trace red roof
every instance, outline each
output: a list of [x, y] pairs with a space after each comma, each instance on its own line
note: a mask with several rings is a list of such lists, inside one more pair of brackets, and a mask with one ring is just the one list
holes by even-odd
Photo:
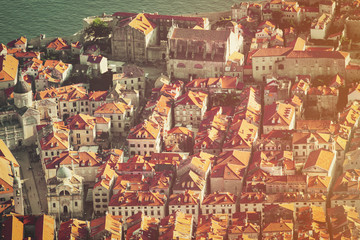
[[343, 59], [349, 54], [345, 53], [345, 54], [339, 51], [291, 51], [287, 56], [287, 58], [324, 58], [339, 59]]
[[285, 47], [287, 48], [265, 48], [257, 50], [252, 56], [253, 57], [266, 57], [281, 56], [285, 56], [289, 54], [291, 52], [292, 48], [291, 48]]

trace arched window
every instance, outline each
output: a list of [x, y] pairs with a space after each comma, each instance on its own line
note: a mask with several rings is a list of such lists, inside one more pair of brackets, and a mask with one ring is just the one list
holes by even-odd
[[194, 68], [199, 69], [203, 69], [203, 66], [200, 64], [196, 64], [195, 63]]
[[71, 194], [66, 190], [64, 190], [60, 192], [60, 196], [68, 196]]
[[177, 68], [185, 68], [186, 67], [184, 63], [178, 63], [177, 66]]
[[283, 64], [279, 64], [278, 67], [279, 70], [283, 70], [284, 69], [284, 65]]

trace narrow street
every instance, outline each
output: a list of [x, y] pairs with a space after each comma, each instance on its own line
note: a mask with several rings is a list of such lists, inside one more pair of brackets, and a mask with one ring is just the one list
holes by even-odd
[[[31, 210], [30, 212], [24, 211], [28, 214], [41, 214], [42, 212], [46, 212], [47, 207], [46, 198], [46, 186], [45, 181], [41, 178], [43, 174], [41, 170], [40, 164], [37, 165], [31, 162], [29, 154], [29, 148], [26, 148], [12, 152], [14, 156], [20, 164], [21, 178], [23, 181], [23, 189], [24, 199], [26, 199], [25, 203], [25, 209]], [[31, 206], [27, 206], [28, 203]]]

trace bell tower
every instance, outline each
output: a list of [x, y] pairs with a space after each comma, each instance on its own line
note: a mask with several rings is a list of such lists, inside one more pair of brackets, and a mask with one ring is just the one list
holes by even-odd
[[26, 82], [24, 81], [23, 76], [21, 72], [20, 67], [18, 73], [18, 78], [17, 82], [14, 87], [14, 102], [16, 107], [18, 108], [27, 107], [31, 107], [33, 103], [32, 102], [32, 93], [30, 85]]

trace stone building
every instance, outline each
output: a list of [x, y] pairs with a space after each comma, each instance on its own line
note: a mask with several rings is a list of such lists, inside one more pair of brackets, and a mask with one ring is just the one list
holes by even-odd
[[137, 90], [139, 93], [139, 95], [144, 96], [145, 93], [146, 81], [145, 73], [143, 69], [135, 65], [127, 65], [122, 68], [122, 73], [117, 73], [113, 75], [113, 85], [119, 84], [124, 85], [126, 90]]
[[146, 121], [138, 125], [131, 129], [129, 134], [127, 138], [129, 145], [129, 151], [131, 156], [136, 154], [140, 155], [144, 155], [161, 152], [161, 139], [160, 130], [160, 126], [151, 121], [145, 120]]
[[183, 79], [189, 79], [213, 77], [217, 77], [223, 75], [226, 62], [231, 54], [238, 51], [243, 43], [240, 40], [238, 27], [236, 24], [232, 30], [214, 30], [192, 29], [183, 29], [174, 27], [169, 31], [167, 71], [170, 75], [172, 77]]
[[185, 94], [179, 97], [175, 103], [175, 108], [174, 112], [175, 124], [180, 124], [186, 126], [191, 124], [194, 128], [198, 128], [203, 117], [207, 109], [208, 101], [208, 94], [201, 91], [196, 92], [190, 91]]
[[55, 177], [48, 179], [47, 184], [48, 189], [47, 196], [48, 207], [48, 211], [50, 215], [54, 215], [58, 219], [63, 219], [75, 217], [83, 217], [83, 203], [84, 195], [82, 178], [72, 172], [69, 168], [65, 167], [59, 167]]
[[112, 55], [119, 59], [134, 62], [145, 62], [161, 60], [165, 60], [166, 54], [166, 44], [168, 32], [172, 25], [175, 24], [182, 28], [191, 28], [198, 26], [205, 29], [209, 29], [209, 22], [207, 18], [195, 17], [172, 16], [146, 13], [128, 13], [118, 12], [113, 14], [114, 21], [113, 28], [113, 35], [111, 40], [112, 48]]
[[298, 75], [310, 75], [312, 79], [313, 79], [319, 76], [328, 76], [332, 77], [337, 74], [345, 77], [346, 71], [346, 67], [350, 61], [350, 54], [346, 52], [336, 51], [292, 51], [281, 61], [277, 62], [275, 66], [276, 72], [280, 75], [285, 75], [290, 78], [294, 78]]

